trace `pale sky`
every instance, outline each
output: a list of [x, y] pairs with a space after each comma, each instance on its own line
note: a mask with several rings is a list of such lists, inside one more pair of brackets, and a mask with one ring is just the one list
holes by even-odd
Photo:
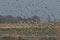
[[22, 15], [23, 16], [30, 17], [34, 15], [37, 15], [41, 17], [47, 17], [48, 13], [50, 15], [55, 15], [56, 18], [60, 18], [60, 0], [0, 0], [0, 15], [8, 15], [19, 16], [17, 15], [21, 16]]

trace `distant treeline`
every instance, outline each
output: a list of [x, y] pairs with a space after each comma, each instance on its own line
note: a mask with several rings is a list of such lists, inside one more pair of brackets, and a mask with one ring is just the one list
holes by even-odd
[[25, 18], [25, 15], [24, 18], [20, 17], [21, 16], [14, 17], [10, 15], [6, 16], [1, 16], [0, 14], [0, 23], [39, 23], [40, 22], [40, 18], [37, 16], [33, 16], [30, 18]]
[[18, 16], [15, 17], [11, 15], [5, 16], [0, 15], [0, 23], [44, 23], [42, 22], [47, 23], [55, 23], [59, 22], [60, 24], [60, 22], [56, 20], [59, 20], [54, 17], [52, 17], [53, 19], [53, 21], [50, 17], [49, 15], [46, 19], [45, 17], [44, 19], [38, 16], [35, 16], [35, 15], [31, 17], [27, 17], [27, 19], [24, 15], [24, 17]]

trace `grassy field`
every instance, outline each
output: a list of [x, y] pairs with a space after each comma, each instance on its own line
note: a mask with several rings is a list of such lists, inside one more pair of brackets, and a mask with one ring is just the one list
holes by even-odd
[[60, 33], [60, 23], [55, 23], [57, 24], [0, 24], [0, 28], [5, 29], [11, 28], [9, 29], [14, 28], [22, 29], [21, 28], [23, 29], [26, 28], [29, 30], [28, 28], [46, 28], [46, 26], [48, 30], [48, 28], [52, 29], [50, 28], [55, 28], [56, 32], [59, 33]]
[[44, 28], [40, 28], [34, 27], [36, 28], [19, 28], [15, 29], [17, 28], [12, 28], [4, 29], [0, 28], [0, 35], [3, 35], [1, 34], [6, 35], [19, 35], [17, 34], [22, 35], [24, 36], [17, 36], [11, 37], [9, 36], [5, 37], [5, 35], [2, 39], [1, 37], [0, 40], [50, 40], [48, 39], [55, 40], [56, 38], [57, 37], [52, 37], [44, 36], [46, 37], [39, 36], [39, 37], [32, 35], [32, 37], [28, 37], [28, 35], [26, 38], [25, 34], [55, 34], [55, 29], [53, 28], [47, 28], [49, 27]]
[[[20, 35], [29, 34], [56, 34], [54, 33], [60, 34], [60, 24], [0, 24], [0, 36], [1, 34], [8, 35], [15, 35], [22, 34]], [[60, 40], [60, 37], [55, 38], [55, 37], [50, 38], [46, 37], [35, 37], [37, 36], [33, 37], [27, 37], [26, 39], [25, 35], [24, 37], [6, 37], [0, 38], [0, 40], [9, 40], [7, 39], [14, 40], [29, 40], [27, 39], [33, 40], [50, 40], [48, 39], [53, 40]]]
[[51, 24], [44, 23], [40, 24], [42, 23], [38, 24], [0, 24], [0, 28], [25, 28], [36, 27], [52, 27], [50, 26], [56, 27], [56, 25], [58, 29], [59, 27], [60, 29], [59, 25], [60, 27], [60, 24], [55, 24], [51, 23]]

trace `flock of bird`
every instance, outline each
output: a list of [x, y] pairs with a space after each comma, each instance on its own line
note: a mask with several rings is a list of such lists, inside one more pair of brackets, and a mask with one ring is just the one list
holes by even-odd
[[[40, 14], [40, 10], [41, 11], [45, 12], [44, 11], [43, 7], [44, 8], [49, 10], [47, 4], [46, 5], [45, 0], [26, 0], [26, 2], [23, 0], [14, 0], [16, 1], [8, 2], [2, 2], [1, 9], [2, 7], [2, 11], [0, 8], [0, 12], [1, 10], [2, 14], [7, 13], [8, 15], [9, 11], [11, 13], [16, 13], [17, 15], [18, 17], [18, 15], [21, 16], [26, 16], [24, 15], [28, 16], [29, 12], [31, 15], [35, 15]], [[8, 7], [11, 6], [10, 8]]]
[[[26, 18], [31, 16], [38, 15], [40, 16], [40, 14], [44, 13], [45, 13], [50, 16], [49, 13], [49, 12], [52, 13], [52, 8], [50, 8], [48, 4], [47, 5], [46, 0], [24, 0], [26, 1], [22, 0], [11, 0], [11, 2], [9, 2], [10, 0], [6, 2], [1, 2], [2, 6], [1, 4], [0, 9], [1, 14], [6, 14], [4, 15], [11, 14], [17, 16], [15, 15], [24, 17], [25, 15]], [[43, 20], [45, 19], [43, 18], [42, 18]], [[44, 15], [45, 15], [46, 14], [44, 14]], [[49, 18], [50, 18], [50, 17], [49, 16]], [[42, 13], [41, 13], [41, 12], [42, 12]]]

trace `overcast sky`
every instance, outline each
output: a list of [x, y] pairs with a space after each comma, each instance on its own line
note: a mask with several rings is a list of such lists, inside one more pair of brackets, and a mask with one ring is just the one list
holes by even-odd
[[43, 17], [47, 17], [48, 13], [50, 15], [55, 15], [56, 18], [60, 18], [60, 0], [0, 0], [0, 15], [8, 15], [19, 16], [17, 15], [21, 16], [32, 17], [30, 16], [37, 15]]

